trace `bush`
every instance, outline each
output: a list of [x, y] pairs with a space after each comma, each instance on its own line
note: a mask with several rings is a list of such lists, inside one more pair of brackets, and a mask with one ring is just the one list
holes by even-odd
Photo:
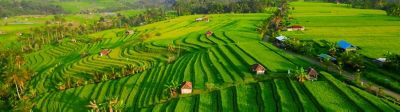
[[386, 59], [386, 63], [384, 65], [385, 67], [384, 68], [395, 71], [399, 71], [400, 73], [400, 55], [398, 54], [396, 54], [388, 52], [389, 53], [387, 53], [384, 55]]

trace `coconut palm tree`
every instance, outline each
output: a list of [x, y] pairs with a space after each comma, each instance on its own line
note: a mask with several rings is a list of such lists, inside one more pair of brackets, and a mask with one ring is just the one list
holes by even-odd
[[77, 78], [75, 81], [75, 86], [78, 87], [82, 85], [84, 81], [82, 78]]
[[15, 87], [18, 98], [21, 99], [21, 93], [23, 93], [23, 90], [25, 86], [24, 86], [26, 81], [29, 79], [29, 76], [25, 75], [22, 74], [21, 71], [20, 71], [13, 69], [12, 70], [8, 72], [4, 75], [3, 75], [5, 78], [6, 82], [7, 82], [14, 85]]
[[265, 34], [267, 33], [269, 24], [267, 22], [263, 22], [263, 23], [258, 26], [257, 25], [257, 30], [260, 34], [261, 41], [263, 39], [264, 39]]
[[61, 82], [59, 82], [58, 84], [57, 82], [57, 87], [56, 88], [61, 91], [65, 90], [66, 88], [65, 83]]
[[176, 92], [179, 87], [178, 88], [179, 84], [176, 82], [172, 82], [168, 83], [164, 85], [166, 91], [167, 90], [169, 93], [170, 97], [174, 97], [176, 94]]
[[354, 78], [356, 79], [354, 79], [357, 84], [360, 84], [361, 82], [361, 74], [362, 74], [360, 69], [359, 68], [355, 74], [353, 75], [355, 75]]
[[128, 64], [130, 65], [127, 65], [125, 66], [126, 70], [126, 74], [134, 74], [135, 72], [134, 65]]
[[339, 71], [339, 75], [342, 75], [343, 69], [343, 62], [342, 61], [338, 61], [337, 65], [336, 63], [337, 68]]
[[298, 81], [302, 83], [306, 81], [307, 78], [306, 73], [303, 67], [299, 67], [295, 70], [295, 74]]
[[25, 62], [23, 58], [24, 57], [22, 57], [19, 55], [18, 54], [15, 58], [15, 63], [18, 67], [19, 70], [21, 68], [21, 64], [22, 66]]
[[110, 112], [114, 112], [113, 108], [118, 102], [118, 98], [116, 97], [112, 97], [107, 99], [107, 104], [109, 111]]
[[168, 44], [168, 48], [167, 46], [168, 52], [173, 53], [177, 50], [176, 49], [174, 45], [172, 44]]
[[336, 44], [331, 42], [329, 42], [328, 44], [327, 42], [328, 49], [329, 47], [328, 51], [331, 56], [335, 56], [337, 52]]

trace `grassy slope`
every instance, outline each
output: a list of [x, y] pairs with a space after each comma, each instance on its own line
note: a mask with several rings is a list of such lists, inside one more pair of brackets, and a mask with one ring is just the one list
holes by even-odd
[[[336, 86], [323, 79], [317, 83], [310, 82], [303, 85], [289, 82], [286, 78], [278, 78], [255, 83], [255, 76], [248, 71], [248, 66], [257, 62], [265, 65], [269, 70], [268, 76], [285, 77], [285, 70], [299, 64], [304, 65], [302, 61], [286, 55], [275, 47], [258, 42], [258, 36], [254, 26], [269, 15], [263, 14], [223, 14], [219, 15], [210, 15], [211, 23], [199, 22], [192, 21], [202, 15], [187, 16], [138, 27], [140, 33], [132, 36], [112, 38], [88, 45], [67, 43], [62, 46], [51, 49], [47, 49], [27, 56], [29, 60], [28, 64], [38, 71], [43, 71], [30, 82], [33, 88], [37, 88], [41, 91], [46, 91], [46, 86], [52, 87], [50, 82], [66, 76], [82, 77], [87, 76], [81, 72], [90, 73], [111, 66], [124, 66], [125, 64], [144, 65], [153, 66], [151, 70], [128, 77], [104, 82], [97, 84], [92, 84], [59, 92], [46, 93], [37, 98], [35, 108], [41, 111], [83, 111], [87, 110], [84, 105], [88, 104], [89, 100], [95, 100], [99, 102], [104, 102], [107, 96], [117, 96], [125, 102], [125, 109], [138, 111], [159, 110], [179, 111], [188, 110], [203, 110], [208, 111], [205, 106], [216, 103], [209, 109], [221, 111], [230, 111], [239, 110], [243, 111], [272, 110], [315, 110], [315, 108], [322, 108], [328, 111], [333, 111], [337, 109], [346, 111], [357, 110], [356, 105], [351, 103], [352, 99], [343, 96], [344, 93], [336, 89], [328, 89]], [[181, 96], [176, 99], [167, 99], [163, 90], [163, 85], [171, 81], [192, 81], [197, 92], [192, 96]], [[146, 41], [148, 47], [154, 49], [151, 53], [134, 48], [138, 44], [132, 44], [141, 32], [152, 33], [160, 32], [162, 36], [156, 36]], [[172, 64], [166, 64], [166, 48], [171, 42], [186, 51]], [[101, 47], [109, 47], [114, 49], [109, 58], [96, 56]], [[88, 49], [92, 55], [85, 58], [75, 57], [71, 55]], [[206, 84], [214, 84], [217, 89], [211, 93], [207, 91]], [[203, 33], [212, 29], [216, 34], [208, 39]], [[52, 69], [63, 74], [48, 74]], [[60, 66], [52, 67], [60, 61], [70, 63], [64, 63]], [[345, 95], [354, 96], [356, 92], [352, 92]], [[329, 100], [325, 99], [326, 95], [331, 95]], [[42, 60], [47, 61], [44, 65]]]
[[400, 46], [398, 43], [400, 40], [400, 17], [387, 17], [385, 12], [381, 10], [359, 9], [348, 8], [346, 5], [338, 5], [330, 3], [317, 3], [295, 2], [290, 4], [296, 9], [291, 13], [295, 19], [294, 24], [300, 24], [306, 26], [306, 31], [302, 32], [288, 32], [284, 34], [288, 36], [299, 37], [303, 39], [324, 40], [335, 42], [339, 40], [345, 40], [357, 46], [362, 48], [361, 53], [369, 57], [375, 58], [380, 57], [388, 51], [398, 53], [400, 53]]

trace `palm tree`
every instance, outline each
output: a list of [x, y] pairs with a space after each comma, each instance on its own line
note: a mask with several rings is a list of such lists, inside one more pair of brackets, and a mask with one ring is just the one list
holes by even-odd
[[298, 68], [300, 67], [298, 67], [295, 71], [296, 79], [297, 77], [298, 81], [302, 83], [306, 81], [307, 77], [306, 73], [303, 67]]
[[339, 70], [339, 75], [342, 75], [343, 69], [343, 62], [342, 61], [338, 61], [338, 64], [336, 65], [338, 70]]
[[167, 49], [168, 47], [168, 52], [173, 53], [177, 50], [176, 49], [174, 45], [172, 44], [168, 44], [168, 45]]
[[109, 112], [113, 112], [113, 108], [118, 102], [118, 98], [116, 97], [111, 97], [113, 98], [108, 98], [107, 103], [107, 107], [108, 105]]
[[61, 82], [57, 83], [57, 89], [61, 91], [65, 90], [66, 88], [65, 83]]
[[97, 104], [95, 100], [93, 100], [88, 103], [90, 104], [85, 106], [91, 108], [91, 111], [95, 110], [93, 111], [98, 112], [101, 111], [99, 109], [99, 105]]
[[330, 55], [335, 56], [337, 51], [336, 44], [331, 42], [327, 43], [327, 44], [329, 48], [329, 50], [328, 50]]
[[18, 69], [20, 69], [22, 64], [26, 63], [25, 62], [23, 58], [24, 57], [22, 57], [19, 55], [18, 54], [15, 58], [15, 63], [18, 67]]
[[361, 70], [359, 69], [357, 69], [357, 72], [355, 74], [355, 79], [354, 79], [357, 84], [360, 84], [361, 82]]
[[14, 84], [17, 94], [18, 98], [21, 99], [21, 93], [23, 93], [23, 90], [25, 86], [24, 86], [26, 81], [30, 78], [28, 77], [30, 76], [24, 75], [21, 73], [20, 72], [22, 71], [17, 71], [14, 69], [4, 75], [6, 82]]
[[178, 86], [179, 86], [177, 82], [172, 82], [168, 83], [164, 85], [166, 91], [167, 90], [169, 93], [170, 97], [174, 97], [176, 94], [176, 90], [177, 92]]
[[268, 29], [269, 24], [265, 22], [261, 24], [262, 25], [257, 26], [257, 30], [260, 34], [261, 41], [263, 39], [268, 30], [267, 27]]
[[75, 81], [75, 86], [77, 86], [78, 87], [82, 85], [84, 81], [83, 80], [82, 78], [77, 78]]

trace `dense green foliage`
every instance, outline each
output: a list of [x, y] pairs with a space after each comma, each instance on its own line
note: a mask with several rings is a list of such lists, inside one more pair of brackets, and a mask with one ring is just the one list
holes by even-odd
[[4, 0], [0, 0], [0, 17], [14, 16], [17, 15], [23, 15], [30, 14], [28, 15], [37, 14], [59, 14], [64, 12], [64, 10], [59, 6], [47, 3], [48, 2], [34, 1], [18, 1]]
[[229, 12], [238, 13], [249, 13], [264, 12], [267, 7], [271, 7], [280, 2], [273, 0], [234, 0], [236, 1], [230, 0], [215, 0], [211, 1], [197, 0], [176, 0], [174, 4], [173, 3], [173, 7], [176, 11], [178, 15], [196, 14], [227, 13], [231, 13]]
[[384, 62], [385, 67], [387, 67], [389, 69], [396, 71], [400, 71], [400, 55], [398, 54], [394, 54], [389, 52], [385, 54], [386, 62], [385, 64]]
[[400, 0], [399, 3], [391, 3], [387, 5], [383, 8], [387, 13], [388, 15], [393, 16], [400, 16]]

